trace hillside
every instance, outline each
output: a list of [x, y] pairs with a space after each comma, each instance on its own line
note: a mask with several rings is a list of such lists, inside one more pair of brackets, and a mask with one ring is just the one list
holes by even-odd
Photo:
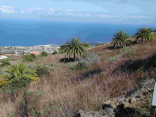
[[[70, 70], [72, 63], [59, 62], [63, 58], [66, 56], [63, 54], [49, 55], [46, 57], [37, 57], [37, 60], [34, 62], [30, 62], [26, 63], [30, 68], [34, 68], [39, 65], [45, 65], [47, 69], [51, 69], [50, 75], [44, 75], [39, 77], [40, 80], [36, 83], [32, 84], [28, 87], [27, 94], [27, 103], [23, 103], [23, 95], [22, 91], [16, 94], [16, 100], [12, 102], [10, 95], [0, 92], [0, 117], [6, 117], [8, 113], [10, 116], [16, 113], [20, 117], [25, 111], [23, 107], [25, 106], [28, 108], [29, 116], [32, 117], [72, 117], [75, 112], [80, 110], [89, 111], [94, 111], [101, 110], [104, 103], [111, 99], [119, 97], [125, 96], [129, 90], [133, 88], [138, 86], [142, 80], [146, 79], [151, 79], [154, 77], [156, 65], [156, 39], [149, 42], [144, 42], [122, 49], [111, 49], [109, 43], [92, 48], [88, 49], [88, 53], [92, 54], [89, 58], [93, 57], [95, 62], [92, 62], [87, 70]], [[137, 108], [140, 113], [148, 115], [149, 113], [151, 101], [151, 96], [149, 100], [139, 104], [131, 106], [133, 108]], [[14, 61], [11, 61], [12, 64], [19, 63], [21, 62], [21, 57], [19, 57], [18, 60], [14, 57]], [[2, 69], [3, 73], [7, 67]], [[49, 65], [53, 66], [52, 69]]]

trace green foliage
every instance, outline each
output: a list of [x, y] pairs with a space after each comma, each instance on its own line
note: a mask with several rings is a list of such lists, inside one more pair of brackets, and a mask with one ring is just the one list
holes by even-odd
[[92, 47], [90, 45], [90, 43], [82, 43], [84, 47], [88, 48]]
[[82, 62], [84, 62], [88, 65], [90, 65], [94, 63], [98, 63], [100, 60], [100, 59], [97, 54], [91, 53], [87, 54], [84, 58], [81, 58], [77, 61]]
[[41, 55], [41, 57], [45, 57], [49, 55], [48, 54], [47, 52], [43, 52], [39, 55]]
[[86, 53], [86, 49], [83, 44], [84, 43], [81, 43], [79, 38], [72, 38], [71, 41], [67, 41], [63, 46], [62, 44], [59, 50], [60, 52], [65, 53], [68, 55], [69, 58], [72, 54], [74, 57], [74, 59], [76, 59], [76, 55], [84, 56]]
[[8, 93], [12, 94], [10, 93], [17, 92], [19, 90], [23, 89], [24, 88], [28, 87], [31, 82], [31, 79], [23, 78], [19, 78], [21, 79], [13, 79], [8, 83], [6, 84], [4, 89], [3, 90], [4, 92]]
[[104, 43], [96, 43], [95, 46], [105, 45], [104, 44]]
[[23, 88], [25, 88], [33, 81], [34, 81], [38, 80], [37, 75], [35, 72], [35, 71], [29, 69], [26, 65], [22, 64], [16, 64], [12, 66], [7, 70], [6, 71], [7, 75], [4, 76], [0, 78], [0, 85], [5, 92], [11, 93], [19, 90]]
[[49, 65], [50, 69], [50, 71], [53, 71], [56, 66], [58, 66], [58, 64], [57, 63], [53, 63]]
[[10, 61], [7, 59], [3, 59], [1, 62], [0, 66], [2, 67], [9, 66], [11, 65]]
[[31, 57], [35, 59], [36, 59], [36, 55], [34, 54], [30, 54]]
[[49, 75], [50, 74], [49, 70], [44, 66], [46, 65], [41, 65], [36, 67], [36, 72], [39, 77], [43, 75]]
[[37, 57], [33, 54], [26, 54], [28, 55], [24, 55], [23, 58], [23, 62], [33, 62], [35, 59]]
[[152, 28], [148, 28], [144, 27], [146, 28], [139, 28], [138, 31], [134, 36], [136, 38], [136, 42], [141, 42], [149, 40], [152, 40], [154, 38], [154, 34], [151, 32], [153, 32]]
[[89, 66], [84, 62], [78, 62], [77, 64], [69, 68], [72, 70], [85, 70], [89, 69]]
[[132, 49], [131, 45], [130, 47], [126, 47], [120, 50], [119, 53], [114, 56], [111, 57], [106, 60], [105, 62], [114, 61], [118, 60], [121, 56], [131, 50], [132, 50]]
[[113, 44], [113, 48], [124, 47], [131, 44], [131, 40], [128, 40], [129, 36], [130, 38], [129, 34], [122, 31], [119, 32], [115, 33], [114, 32], [114, 37], [112, 43], [110, 44]]
[[55, 51], [51, 54], [53, 55], [58, 54], [58, 53], [59, 52]]

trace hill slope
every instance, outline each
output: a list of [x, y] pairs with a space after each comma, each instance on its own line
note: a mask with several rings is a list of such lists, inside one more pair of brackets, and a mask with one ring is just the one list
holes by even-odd
[[[90, 110], [100, 110], [103, 103], [112, 98], [117, 97], [125, 96], [127, 91], [139, 85], [141, 79], [148, 79], [153, 78], [155, 73], [156, 63], [156, 39], [150, 42], [146, 42], [138, 44], [122, 49], [114, 50], [110, 49], [110, 43], [95, 47], [88, 50], [88, 53], [93, 53], [98, 55], [98, 61], [91, 64], [88, 70], [83, 70], [73, 71], [69, 69], [70, 64], [61, 62], [60, 61], [61, 57], [62, 58], [66, 56], [62, 54], [52, 55], [47, 56], [49, 57], [38, 58], [34, 63], [26, 63], [32, 67], [43, 64], [46, 66], [53, 64], [55, 65], [48, 76], [41, 76], [40, 81], [36, 84], [32, 84], [28, 89], [27, 103], [26, 106], [29, 112], [29, 116], [35, 116], [39, 115], [42, 117], [48, 117], [52, 115], [56, 117], [72, 117], [74, 112], [81, 110], [89, 111]], [[0, 117], [5, 116], [8, 114], [15, 113], [20, 116], [20, 113], [23, 113], [24, 109], [21, 107], [22, 101], [22, 92], [17, 94], [15, 102], [10, 102], [10, 95], [1, 93], [0, 96], [0, 106], [0, 111], [1, 115]], [[150, 103], [146, 101], [145, 105], [150, 105]], [[13, 64], [16, 63], [14, 60]]]

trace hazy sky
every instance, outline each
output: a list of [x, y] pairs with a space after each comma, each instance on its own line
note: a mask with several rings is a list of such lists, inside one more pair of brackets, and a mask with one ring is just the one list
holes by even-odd
[[42, 20], [59, 21], [85, 22], [106, 23], [115, 23], [136, 24], [156, 24], [156, 0], [0, 0], [0, 18], [4, 18], [25, 19], [38, 19]]

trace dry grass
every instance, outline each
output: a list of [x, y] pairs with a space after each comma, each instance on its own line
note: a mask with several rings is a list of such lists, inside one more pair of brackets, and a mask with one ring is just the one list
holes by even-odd
[[[81, 80], [75, 80], [81, 75], [87, 71], [71, 71], [67, 68], [64, 68], [62, 65], [66, 63], [60, 63], [59, 60], [65, 56], [60, 54], [53, 56], [55, 55], [50, 55], [47, 57], [42, 58], [34, 62], [38, 64], [46, 63], [47, 64], [56, 63], [59, 65], [55, 67], [55, 70], [51, 72], [50, 76], [42, 76], [37, 84], [33, 84], [29, 87], [28, 91], [44, 92], [40, 95], [37, 93], [30, 96], [29, 102], [34, 99], [36, 102], [36, 107], [37, 111], [43, 112], [40, 116], [48, 117], [52, 114], [57, 117], [71, 117], [74, 112], [80, 109], [87, 110], [95, 110], [101, 108], [102, 103], [109, 98], [124, 95], [127, 90], [138, 83], [138, 79], [143, 78], [149, 74], [140, 69], [135, 73], [130, 74], [122, 73], [122, 72], [117, 75], [112, 73], [117, 67], [123, 64], [127, 61], [133, 59], [133, 60], [146, 58], [155, 53], [156, 53], [156, 40], [150, 42], [138, 44], [133, 46], [133, 48], [136, 52], [135, 57], [122, 57], [115, 61], [111, 62], [104, 62], [109, 58], [119, 53], [119, 50], [112, 50], [107, 48], [111, 45], [109, 43], [104, 45], [99, 46], [88, 50], [88, 52], [93, 53], [97, 53], [100, 58], [99, 64], [91, 65], [89, 70], [92, 71], [100, 69], [102, 71], [90, 77], [86, 77], [85, 79]], [[0, 100], [0, 106], [0, 110], [1, 116], [12, 112], [16, 112], [19, 105], [19, 101], [22, 95], [17, 96], [17, 101], [13, 103], [9, 101], [10, 97], [1, 93]]]

